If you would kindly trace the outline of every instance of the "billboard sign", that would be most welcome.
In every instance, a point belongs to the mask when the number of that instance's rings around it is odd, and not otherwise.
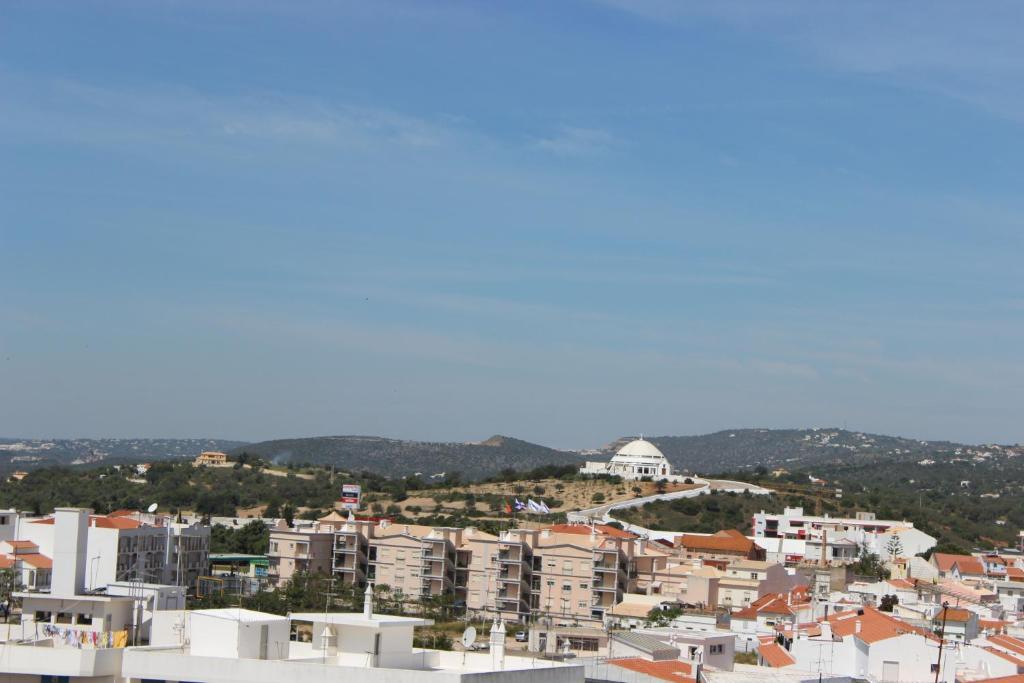
[[[361,486],[357,484],[343,484],[340,499],[342,509],[354,510],[358,510],[360,506]]]

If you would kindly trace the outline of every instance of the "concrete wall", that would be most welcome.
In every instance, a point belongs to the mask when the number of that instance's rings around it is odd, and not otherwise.
[[[123,671],[126,678],[189,681],[216,681],[220,683],[330,683],[443,683],[584,683],[583,667],[546,667],[526,668],[531,660],[522,668],[500,671],[447,670],[435,671],[341,666],[313,661],[295,661],[235,659],[186,655],[174,649],[132,648],[125,651]],[[457,656],[446,660],[447,665],[455,667],[462,658],[462,653],[443,653]],[[469,665],[480,655],[467,655]]]
[[[263,655],[261,651],[262,627],[266,626],[267,633],[265,658],[275,659],[287,657],[289,637],[289,623],[286,617],[257,621],[234,619],[227,615],[221,616],[192,612],[189,616],[190,653],[195,657],[216,657],[250,659],[260,659]]]
[[[906,635],[877,642],[871,645],[867,673],[882,681],[885,660],[899,662],[899,681],[904,682],[916,682],[925,683],[936,679],[930,667],[938,661],[938,643],[926,640],[919,636]],[[951,647],[943,652],[943,663],[940,681],[951,683],[955,682],[956,665],[954,648]]]
[[[4,644],[0,646],[0,669],[6,682],[10,675],[31,675],[33,681],[39,681],[41,675],[81,677],[101,677],[96,681],[113,681],[120,673],[123,649],[90,649],[58,648],[43,646]]]

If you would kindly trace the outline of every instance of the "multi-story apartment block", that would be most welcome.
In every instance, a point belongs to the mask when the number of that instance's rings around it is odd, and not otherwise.
[[[612,527],[562,524],[543,529],[508,529],[497,535],[470,528],[435,527],[378,520],[360,520],[335,514],[295,528],[280,527],[271,530],[268,575],[278,585],[298,572],[331,573],[343,582],[362,587],[369,583],[388,586],[393,596],[411,603],[434,597],[449,596],[451,606],[475,614],[500,615],[503,619],[521,621],[545,617],[557,626],[602,624],[627,593],[640,592],[699,607],[746,606],[766,592],[788,590],[789,582],[781,565],[748,559],[760,550],[739,532],[725,532],[709,536],[683,536],[679,545],[673,548]]]
[[[463,529],[456,528],[384,523],[374,527],[372,537],[368,539],[368,554],[367,579],[377,584],[390,586],[393,593],[399,593],[410,598],[424,598],[435,596],[455,595],[457,548],[461,544]]]
[[[904,520],[879,520],[871,512],[857,512],[854,518],[843,518],[805,514],[802,507],[785,508],[783,514],[770,514],[763,511],[754,515],[752,519],[754,538],[777,538],[798,540],[817,543],[814,547],[803,551],[809,560],[819,560],[822,544],[831,545],[846,541],[858,546],[862,544],[881,557],[913,557],[928,550],[936,544],[935,538],[915,528],[912,522]]]
[[[580,525],[572,530],[560,529],[545,529],[536,535],[533,547],[533,575],[531,583],[531,613],[551,617],[557,625],[593,622],[601,623],[626,592],[635,569],[631,562],[634,550],[632,539],[599,534],[595,528]]]
[[[84,577],[86,590],[95,590],[117,582],[132,581],[193,587],[197,578],[207,571],[210,543],[210,530],[207,526],[180,524],[166,516],[124,510],[105,515],[89,515],[87,531],[87,548],[88,564]],[[42,554],[52,558],[57,550],[53,516],[41,518],[23,518],[16,520],[17,532],[23,539],[33,542]]]
[[[327,574],[332,571],[332,556],[335,535],[333,527],[329,525],[312,524],[290,528],[282,521],[278,526],[270,530],[268,552],[268,580],[273,586],[287,583],[296,573]]]

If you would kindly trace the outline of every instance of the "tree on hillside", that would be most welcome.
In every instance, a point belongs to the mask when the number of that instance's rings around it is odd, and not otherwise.
[[[886,545],[886,551],[890,559],[892,560],[903,555],[904,550],[900,538],[896,535],[891,535]]]
[[[879,556],[875,553],[870,552],[866,544],[861,543],[859,547],[859,553],[857,562],[852,565],[854,573],[861,576],[872,577],[881,580],[889,578],[890,572],[886,569]]]
[[[879,606],[879,610],[885,612],[892,612],[895,606],[899,603],[898,596],[894,594],[890,594],[882,596]]]

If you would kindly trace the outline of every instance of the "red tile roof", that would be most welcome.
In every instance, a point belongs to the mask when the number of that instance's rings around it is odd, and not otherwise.
[[[38,547],[34,542],[26,540],[10,540],[6,542],[13,548],[17,548]]]
[[[906,634],[916,634],[931,640],[939,640],[934,634],[926,629],[917,627],[869,606],[864,606],[861,610],[855,611],[851,610],[832,615],[827,620],[831,627],[834,634],[843,637],[852,635],[866,643],[872,643]],[[860,624],[859,631],[856,624]]]
[[[5,555],[0,555],[0,569],[9,569],[13,568],[15,561],[14,557]]]
[[[100,528],[132,529],[142,527],[141,523],[135,520],[123,517],[90,516],[89,525]],[[45,524],[50,525],[54,524],[54,519],[52,517],[32,522],[35,524]]]
[[[678,538],[678,544],[688,549],[747,553],[754,547],[754,543],[737,530],[724,530],[708,536],[685,534]]]
[[[998,634],[987,637],[989,643],[993,644],[1015,653],[1024,655],[1024,642],[1020,639],[1007,635]]]
[[[38,569],[52,569],[52,560],[44,555],[36,553],[37,554],[28,554],[18,555],[17,559]]]
[[[1010,622],[1000,620],[988,619],[979,619],[978,623],[980,628],[984,630],[994,630],[1002,633]]]
[[[639,536],[630,532],[611,526],[597,523],[594,527],[599,535],[601,535],[618,538],[631,539],[639,538]],[[592,532],[590,525],[582,524],[555,524],[550,527],[550,530],[555,533],[585,534],[588,535]]]
[[[973,557],[969,557],[965,559],[957,559],[956,564],[957,568],[961,574],[976,575],[985,575],[986,573],[984,566],[979,559]]]
[[[961,608],[947,608],[941,611],[935,616],[934,621],[939,622],[943,620],[945,612],[945,620],[948,622],[954,622],[958,623],[969,622],[971,614],[969,610]]]
[[[946,572],[951,571],[954,564],[959,560],[969,559],[975,559],[968,555],[963,555],[943,553],[934,553],[932,557],[937,568],[942,572]]]
[[[783,647],[776,643],[770,643],[762,644],[758,647],[758,651],[766,665],[773,668],[781,668],[793,665],[797,662]]]
[[[978,679],[972,682],[974,683],[1024,683],[1024,674],[984,679]]]
[[[992,647],[984,647],[985,650],[998,657],[1015,664],[1019,667],[1024,666],[1024,660]]]
[[[677,660],[653,661],[637,658],[626,658],[622,659],[610,659],[607,663],[673,683],[681,683],[685,681],[695,681],[691,674],[691,666],[687,663]]]

